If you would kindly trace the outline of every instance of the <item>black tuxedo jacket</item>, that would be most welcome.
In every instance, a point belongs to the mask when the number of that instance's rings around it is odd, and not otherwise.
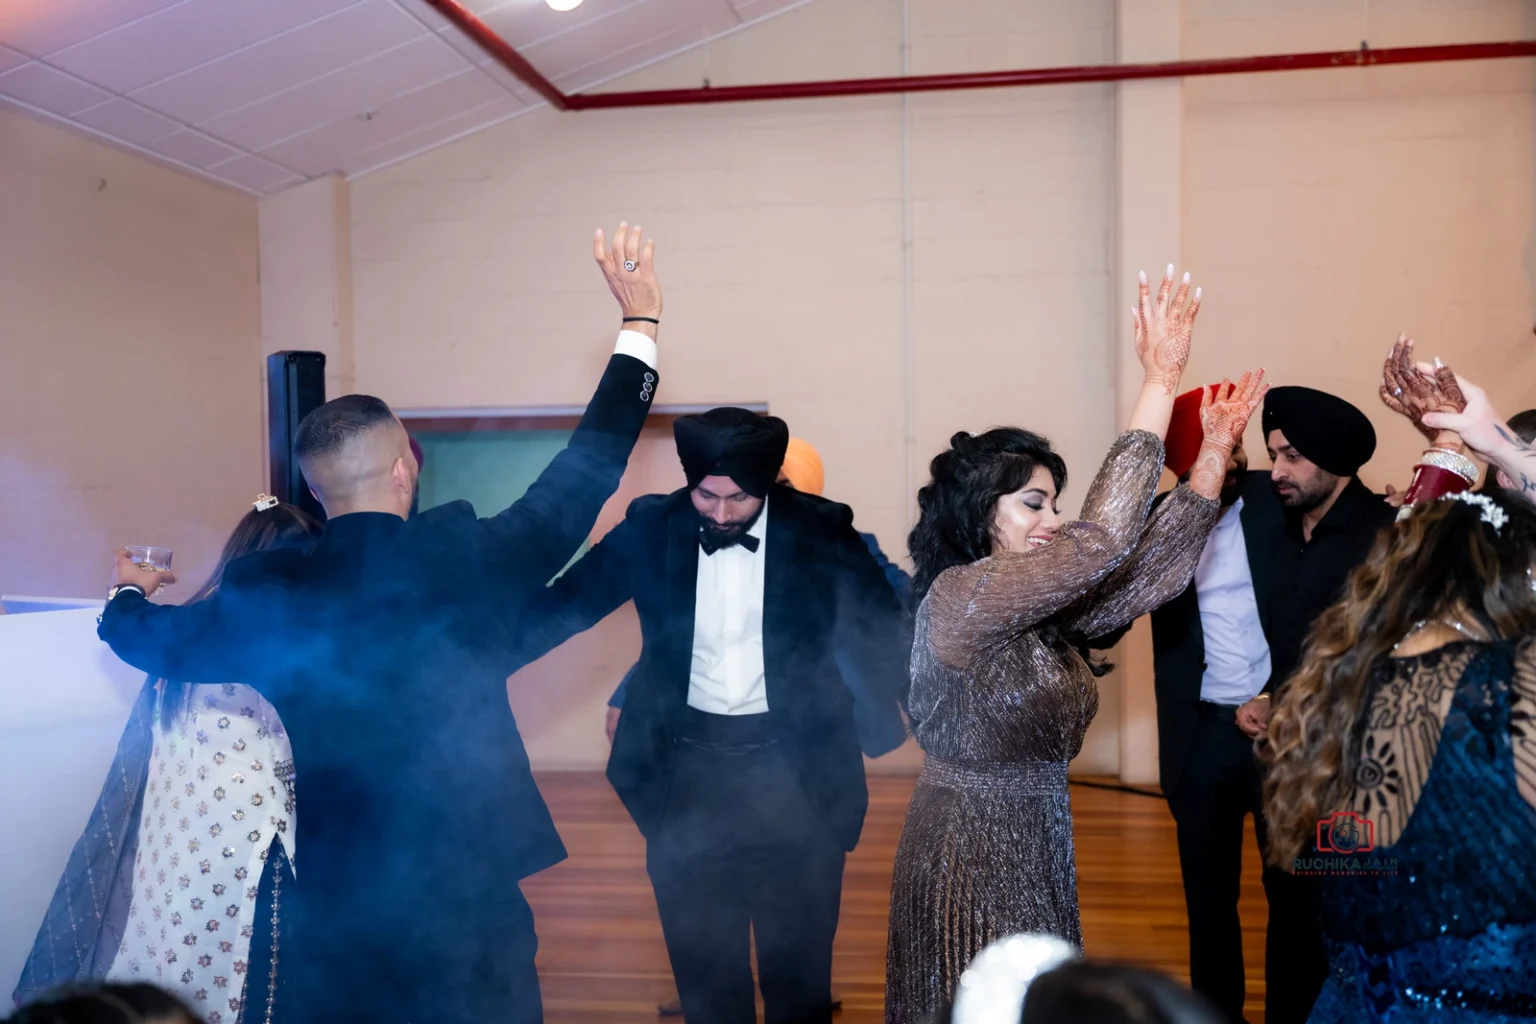
[[[896,744],[906,735],[899,718],[909,685],[910,636],[901,606],[853,525],[851,509],[776,485],[768,497],[763,616],[763,642],[768,711],[780,740],[798,767],[804,790],[830,833],[849,851],[856,845],[868,803],[859,734],[891,736],[894,718]],[[642,497],[631,504],[624,520],[552,586],[557,609],[555,626],[525,652],[530,661],[600,620],[633,598],[643,631],[643,650],[631,680],[610,757],[607,776],[644,836],[652,835],[666,804],[679,721],[688,702],[695,622],[699,519],[686,489],[671,494]],[[841,650],[850,669],[848,680],[840,673],[834,649]]]
[[[158,676],[192,682],[244,681],[272,700],[289,733],[296,765],[298,901],[316,933],[357,933],[384,927],[408,942],[400,924],[472,901],[485,907],[513,897],[517,880],[564,859],[565,851],[537,789],[508,703],[506,687],[519,634],[540,611],[546,585],[586,540],[605,501],[615,491],[648,412],[655,372],[632,356],[614,355],[570,443],[518,502],[492,519],[478,519],[468,502],[453,502],[407,519],[378,512],[331,518],[313,551],[261,553],[230,563],[214,597],[188,606],[158,606],[128,592],[108,604],[99,634],[125,662]],[[262,829],[265,816],[247,806],[249,827]]]
[[[1153,632],[1155,685],[1159,740],[1160,782],[1164,794],[1171,794],[1178,785],[1193,739],[1205,665],[1204,637],[1195,585],[1193,581],[1178,597],[1150,614]],[[1269,638],[1271,608],[1269,599],[1274,547],[1283,532],[1283,512],[1272,487],[1268,471],[1249,471],[1242,485],[1243,506],[1240,515],[1261,625]]]

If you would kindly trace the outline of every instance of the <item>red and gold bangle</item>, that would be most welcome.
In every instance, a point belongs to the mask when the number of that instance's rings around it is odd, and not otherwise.
[[[1460,453],[1441,448],[1431,448],[1424,452],[1415,467],[1413,477],[1404,499],[1404,508],[1468,490],[1478,482],[1478,471],[1474,462]]]

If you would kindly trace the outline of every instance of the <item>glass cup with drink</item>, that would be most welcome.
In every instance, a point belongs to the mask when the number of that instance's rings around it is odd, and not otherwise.
[[[165,572],[170,570],[173,552],[170,548],[152,546],[128,546],[126,550],[131,560],[141,569],[148,571]],[[158,594],[164,585],[156,588],[155,593]]]

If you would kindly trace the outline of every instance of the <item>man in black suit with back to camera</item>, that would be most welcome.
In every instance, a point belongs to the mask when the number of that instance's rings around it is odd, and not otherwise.
[[[216,594],[191,606],[161,606],[146,600],[166,577],[136,567],[122,552],[99,632],[122,660],[157,676],[191,682],[243,682],[257,688],[278,709],[291,739],[297,771],[297,890],[282,911],[293,918],[293,943],[278,954],[277,1018],[286,1024],[351,1020],[387,1024],[535,1023],[541,1020],[534,923],[518,881],[565,858],[565,851],[533,778],[505,693],[520,635],[543,615],[547,584],[581,546],[618,484],[656,393],[655,341],[662,305],[649,242],[623,224],[609,251],[598,231],[593,252],[622,310],[622,331],[597,390],[569,443],[519,501],[493,518],[478,519],[468,502],[454,502],[411,516],[418,471],[403,425],[380,399],[353,394],[327,403],[304,418],[296,444],[302,469],[329,518],[313,552],[266,552],[231,563]]]

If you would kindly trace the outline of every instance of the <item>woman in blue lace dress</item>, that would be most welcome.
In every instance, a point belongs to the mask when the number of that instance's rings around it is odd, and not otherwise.
[[[1265,787],[1272,863],[1319,877],[1331,973],[1309,1019],[1314,1024],[1490,1023],[1536,1020],[1536,597],[1530,571],[1536,560],[1536,453],[1497,420],[1480,390],[1461,380],[1464,412],[1424,412],[1463,406],[1462,396],[1437,390],[1409,414],[1427,435],[1449,427],[1436,442],[1469,447],[1516,482],[1519,488],[1475,496],[1468,492],[1411,505],[1352,576],[1345,597],[1318,621],[1302,666],[1287,685],[1258,748],[1270,767]],[[1422,386],[1434,371],[1407,365]]]

